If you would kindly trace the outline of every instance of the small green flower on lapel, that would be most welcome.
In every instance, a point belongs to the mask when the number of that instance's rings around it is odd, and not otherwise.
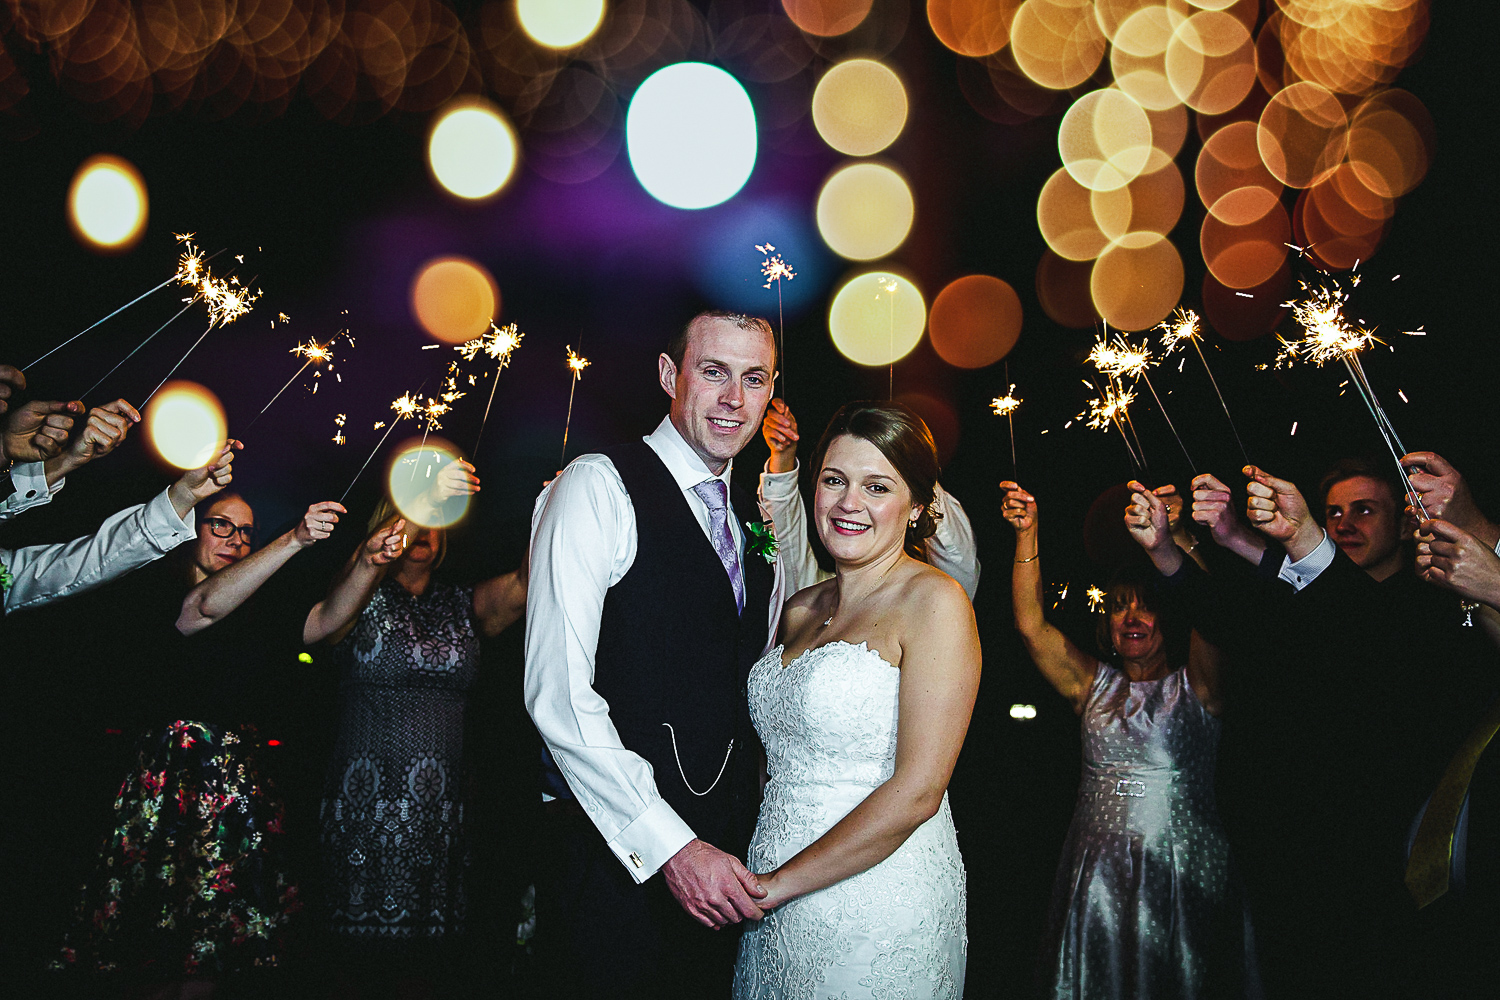
[[[0,597],[14,584],[14,577],[4,563],[0,563]],[[774,553],[774,541],[773,539],[772,548]]]
[[[757,522],[744,522],[750,535],[747,541],[747,549],[750,554],[757,554],[763,557],[767,563],[774,563],[777,557],[778,547],[773,523],[770,519]]]

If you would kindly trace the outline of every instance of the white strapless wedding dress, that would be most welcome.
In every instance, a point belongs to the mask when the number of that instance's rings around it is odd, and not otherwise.
[[[734,976],[734,997],[801,1000],[959,998],[963,992],[967,950],[965,873],[946,796],[937,814],[919,828],[884,862],[838,883],[785,904],[748,929],[742,937]],[[755,873],[775,869],[825,833],[892,775],[895,761],[900,671],[864,645],[837,641],[805,652],[783,669],[779,645],[753,666],[748,683],[750,712],[767,752],[769,778],[747,862]]]

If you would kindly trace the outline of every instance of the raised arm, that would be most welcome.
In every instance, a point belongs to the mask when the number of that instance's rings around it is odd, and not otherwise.
[[[191,635],[204,629],[236,610],[294,555],[331,534],[345,508],[337,502],[321,502],[311,505],[297,526],[245,558],[211,575],[191,590],[184,599],[177,627],[182,635]]]
[[[1468,600],[1482,603],[1492,608],[1500,609],[1500,558],[1486,541],[1443,519],[1433,519],[1423,523],[1417,538],[1416,568],[1419,575],[1427,581],[1452,590]]]
[[[937,504],[943,515],[937,522],[935,533],[923,541],[928,562],[949,575],[961,585],[972,603],[977,591],[980,571],[975,534],[967,513],[957,498],[943,490],[940,483],[937,488]]]
[[[529,551],[517,569],[481,582],[475,586],[473,600],[474,612],[484,634],[491,637],[499,634],[525,614],[529,579]]]
[[[1440,519],[1474,537],[1494,550],[1500,543],[1500,526],[1484,515],[1475,502],[1468,485],[1461,473],[1440,455],[1425,451],[1404,455],[1400,463],[1407,469],[1411,486],[1419,497],[1428,519]],[[1414,505],[1409,495],[1407,503]]]
[[[762,880],[768,894],[762,905],[768,908],[833,884],[883,862],[939,810],[968,728],[980,678],[981,655],[973,609],[961,587],[945,575],[925,573],[910,590],[910,605],[919,617],[901,641],[900,683],[894,773],[830,830]]]
[[[209,465],[186,473],[148,504],[131,507],[107,518],[96,533],[65,543],[31,546],[12,551],[0,550],[0,562],[12,579],[4,589],[4,610],[8,612],[39,606],[87,591],[147,564],[193,537],[192,510],[197,503],[219,491],[232,480],[232,456],[239,443],[230,441]]]
[[[799,439],[795,417],[783,399],[774,397],[764,416],[762,432],[771,454],[760,480],[759,499],[762,507],[772,520],[780,558],[788,577],[787,593],[792,594],[831,577],[816,561],[807,530],[805,505],[798,484],[797,446]]]
[[[350,557],[332,586],[328,595],[310,610],[304,623],[303,643],[309,645],[328,639],[339,640],[351,628],[369,601],[384,575],[386,566],[400,556],[405,546],[405,520],[398,518],[391,524],[372,533]]]
[[[1136,480],[1128,484],[1132,491],[1130,503],[1125,510],[1125,525],[1132,538],[1142,547],[1162,576],[1173,577],[1184,563],[1185,555],[1171,534],[1167,506],[1160,490],[1152,491]],[[1210,644],[1195,632],[1201,646],[1191,646],[1186,675],[1198,699],[1211,714],[1218,715],[1222,710],[1222,687],[1219,670],[1221,658]]]
[[[1212,538],[1217,545],[1239,556],[1253,565],[1259,565],[1267,547],[1265,541],[1238,517],[1233,508],[1233,495],[1228,487],[1211,474],[1203,473],[1192,480],[1192,501],[1191,516],[1193,520],[1208,527]]]
[[[1046,621],[1043,608],[1043,584],[1039,560],[1037,507],[1035,498],[1012,481],[999,484],[1004,493],[1002,515],[1016,531],[1017,538],[1013,568],[1012,591],[1016,626],[1031,657],[1045,678],[1072,706],[1076,714],[1081,712],[1098,667],[1097,661],[1080,650],[1060,631]]]

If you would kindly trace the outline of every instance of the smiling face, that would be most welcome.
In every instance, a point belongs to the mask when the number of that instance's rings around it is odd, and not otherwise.
[[[832,557],[841,564],[862,565],[902,548],[909,522],[923,508],[913,503],[911,491],[893,465],[875,445],[862,438],[846,434],[835,438],[827,447],[819,473],[814,509],[819,536]]]
[[[1333,542],[1359,566],[1378,579],[1384,579],[1400,567],[1400,511],[1393,491],[1387,482],[1368,476],[1355,476],[1332,484],[1328,489],[1325,508],[1327,530]]]
[[[245,530],[234,530],[226,537],[219,537],[214,534],[215,527],[222,531],[228,526],[238,529],[249,529],[253,534],[254,522],[253,511],[245,501],[236,495],[222,499],[210,506],[197,525],[197,540],[194,551],[194,566],[205,576],[213,574],[242,559],[250,553],[251,545]]]
[[[1136,594],[1124,590],[1111,597],[1108,608],[1108,625],[1110,638],[1116,652],[1125,660],[1143,661],[1153,659],[1165,649],[1165,639],[1159,625],[1159,615],[1144,606]]]
[[[730,320],[708,317],[696,320],[689,334],[680,367],[666,353],[660,357],[660,382],[672,400],[670,419],[680,435],[712,472],[719,475],[727,464],[757,434],[772,393],[775,361],[775,340],[769,329],[743,329]]]

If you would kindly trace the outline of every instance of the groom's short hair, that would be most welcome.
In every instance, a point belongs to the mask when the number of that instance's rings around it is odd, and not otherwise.
[[[771,337],[773,348],[772,372],[776,371],[779,366],[779,349],[773,329],[767,320],[757,316],[726,310],[707,310],[694,315],[668,342],[665,352],[677,368],[681,369],[692,329],[701,322],[711,320],[722,320],[748,332],[763,332]]]

